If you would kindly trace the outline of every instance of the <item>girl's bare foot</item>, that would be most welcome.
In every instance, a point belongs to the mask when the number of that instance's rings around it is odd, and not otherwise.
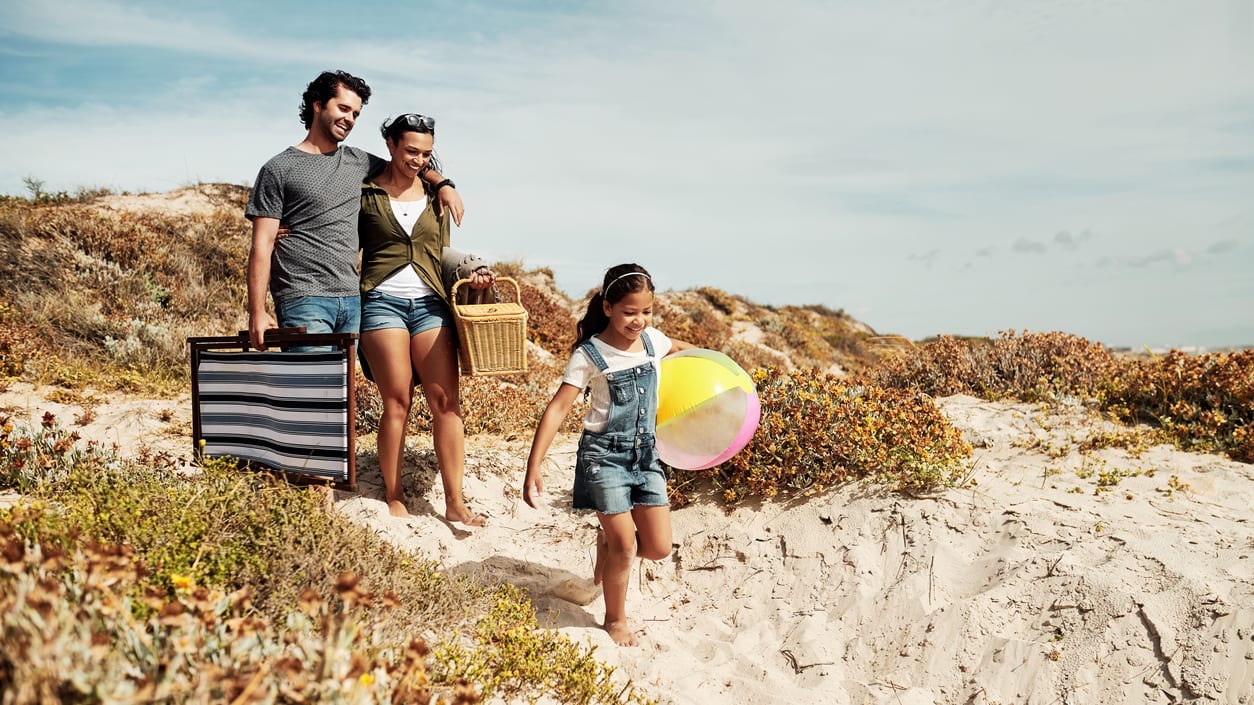
[[[405,503],[403,499],[395,500],[387,500],[390,516],[404,518],[409,516],[409,514]]]
[[[599,585],[603,582],[604,566],[608,548],[608,544],[603,531],[599,526],[597,530],[596,551],[593,580],[594,585]]]
[[[486,525],[486,517],[476,514],[464,506],[457,508],[449,507],[446,513],[446,518],[451,522],[459,522],[468,526],[481,527]]]
[[[633,647],[638,645],[634,632],[630,628],[626,619],[617,621],[607,621],[604,627],[612,639],[617,645],[622,646]]]

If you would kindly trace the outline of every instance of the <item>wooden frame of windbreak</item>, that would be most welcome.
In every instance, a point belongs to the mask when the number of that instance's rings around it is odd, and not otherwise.
[[[235,458],[243,468],[272,470],[296,482],[328,484],[356,492],[355,400],[356,334],[310,334],[303,328],[268,329],[264,343],[275,350],[257,351],[251,347],[248,330],[233,336],[187,338],[190,349],[193,441],[197,456]]]

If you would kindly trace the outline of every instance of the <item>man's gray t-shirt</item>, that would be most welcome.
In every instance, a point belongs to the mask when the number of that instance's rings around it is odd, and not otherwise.
[[[357,258],[359,248],[358,225],[362,181],[383,164],[382,160],[358,148],[341,146],[331,154],[312,154],[290,147],[267,161],[260,170],[246,209],[247,218],[263,217],[277,219],[290,230],[287,237],[276,240],[271,262],[270,290],[275,301],[297,296],[317,296],[338,297],[357,295],[360,291]]]

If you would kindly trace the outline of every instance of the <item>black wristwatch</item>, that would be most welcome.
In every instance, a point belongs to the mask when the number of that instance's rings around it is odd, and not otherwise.
[[[445,179],[442,181],[437,183],[433,188],[433,193],[437,193],[442,187],[448,186],[456,189],[455,183],[450,179]]]

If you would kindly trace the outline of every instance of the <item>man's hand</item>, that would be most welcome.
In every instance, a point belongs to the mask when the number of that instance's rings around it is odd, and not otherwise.
[[[266,330],[279,328],[277,322],[273,315],[268,312],[264,312],[257,316],[250,315],[249,328],[250,343],[253,348],[259,350],[265,350],[266,346],[264,340]]]
[[[455,224],[460,226],[464,212],[464,205],[460,196],[457,192],[456,188],[451,186],[446,186],[439,189],[436,195],[438,202],[443,209],[451,215]]]

